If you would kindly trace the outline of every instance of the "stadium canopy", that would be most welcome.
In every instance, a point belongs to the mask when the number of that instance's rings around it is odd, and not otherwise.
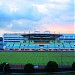
[[[63,35],[59,34],[22,34],[22,36],[30,39],[40,39],[38,38],[47,39],[55,39]]]

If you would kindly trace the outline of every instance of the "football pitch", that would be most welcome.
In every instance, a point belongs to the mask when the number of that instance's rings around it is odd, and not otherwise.
[[[23,64],[32,63],[34,65],[45,65],[49,62],[47,61],[54,61],[58,63],[58,65],[72,65],[73,62],[75,62],[75,52],[0,52],[0,64],[4,62],[8,62],[10,64]]]

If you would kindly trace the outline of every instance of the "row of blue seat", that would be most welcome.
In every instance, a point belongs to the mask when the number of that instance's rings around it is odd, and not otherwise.
[[[35,44],[37,45],[33,44],[35,45],[15,45],[11,46],[13,45],[7,46],[6,45],[6,49],[20,49],[18,48],[22,49],[26,48],[24,49],[41,49],[41,48],[45,49],[49,48],[52,49],[56,49],[54,48],[58,49],[62,49],[65,48],[70,49],[74,49],[75,48],[74,44],[69,45],[71,44],[61,44],[59,45],[55,44],[57,45],[53,44],[46,44],[42,46],[42,45]]]

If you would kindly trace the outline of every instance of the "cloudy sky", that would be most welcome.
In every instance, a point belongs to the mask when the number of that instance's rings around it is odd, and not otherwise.
[[[74,19],[75,18],[74,15],[74,2],[75,4],[74,0],[0,0],[0,35],[1,37],[3,33],[19,32],[25,32],[32,31],[30,32],[37,31],[41,31],[39,32],[47,31],[59,33],[59,32],[62,33],[74,33],[74,27],[75,29],[74,22],[75,22]]]

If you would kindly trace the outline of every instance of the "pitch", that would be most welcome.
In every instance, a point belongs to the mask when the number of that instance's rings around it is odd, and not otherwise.
[[[10,64],[23,64],[32,63],[34,65],[45,65],[49,62],[47,61],[51,61],[49,60],[57,62],[58,65],[72,65],[73,62],[75,62],[75,52],[0,52],[0,64],[4,62],[8,62]]]

